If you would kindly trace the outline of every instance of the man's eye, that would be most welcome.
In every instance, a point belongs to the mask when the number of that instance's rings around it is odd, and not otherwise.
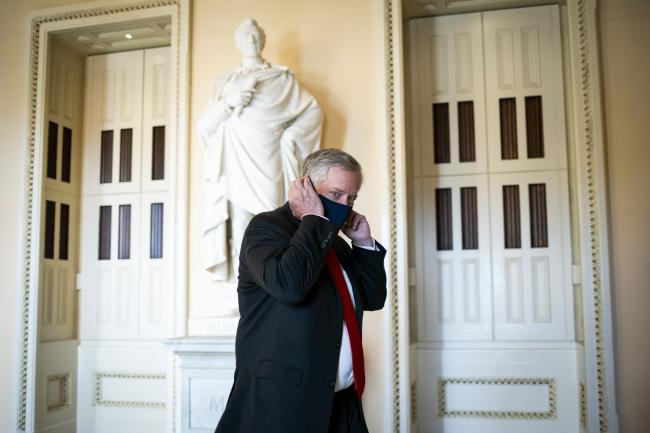
[[[341,193],[339,192],[332,192],[332,196],[337,199],[341,197]]]

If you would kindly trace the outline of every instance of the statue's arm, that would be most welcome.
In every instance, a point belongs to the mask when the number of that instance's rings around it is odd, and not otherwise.
[[[199,133],[201,137],[210,138],[215,134],[220,124],[230,116],[230,111],[222,101],[217,101],[210,105],[201,115],[198,121],[197,126]]]
[[[197,128],[203,142],[204,146],[208,147],[212,137],[213,137],[221,123],[228,119],[233,109],[229,107],[222,96],[223,80],[217,79],[215,83],[213,94],[209,105],[199,118],[197,124]]]
[[[309,94],[310,101],[306,109],[295,118],[282,133],[281,142],[284,148],[289,149],[301,161],[309,154],[316,150],[320,147],[320,138],[323,122],[323,113],[321,108],[315,99]]]

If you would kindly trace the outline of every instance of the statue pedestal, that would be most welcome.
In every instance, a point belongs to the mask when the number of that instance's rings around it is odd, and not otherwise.
[[[188,334],[193,336],[210,337],[230,337],[234,340],[240,315],[233,316],[219,317],[203,317],[193,318],[191,316],[188,320]]]
[[[191,336],[220,337],[235,337],[239,318],[237,287],[237,281],[215,282],[215,289],[218,297],[214,307],[210,311],[211,316],[207,317],[189,317],[187,334]]]
[[[165,340],[165,344],[169,350],[173,352],[175,363],[176,390],[175,395],[176,402],[175,406],[178,431],[185,433],[213,433],[216,426],[224,410],[232,385],[235,366],[235,340],[233,336],[227,337],[184,337]]]

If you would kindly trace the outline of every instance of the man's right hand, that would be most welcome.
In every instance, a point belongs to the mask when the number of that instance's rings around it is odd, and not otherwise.
[[[303,177],[298,179],[291,181],[288,193],[288,201],[293,214],[297,218],[302,220],[305,215],[313,215],[324,216],[324,211],[323,206],[321,201],[313,187],[308,177]]]

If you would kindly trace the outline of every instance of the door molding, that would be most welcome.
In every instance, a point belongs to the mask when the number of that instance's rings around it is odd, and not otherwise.
[[[574,178],[577,189],[575,196],[577,202],[579,229],[575,235],[579,238],[582,288],[586,384],[585,382],[586,431],[604,433],[618,433],[614,381],[612,314],[610,287],[606,180],[601,85],[599,66],[599,37],[597,27],[597,0],[570,0],[560,7],[565,8],[566,20],[562,26],[568,58],[565,94],[567,104],[568,146],[576,162]],[[381,0],[384,34],[386,151],[388,159],[390,225],[389,292],[389,324],[387,328],[388,354],[391,366],[390,380],[385,399],[388,417],[387,423],[393,432],[410,431],[413,393],[409,368],[412,361],[409,346],[409,309],[406,163],[404,72],[402,4],[401,0]],[[436,10],[440,3],[431,1],[430,15],[452,13],[461,2],[450,1],[440,10]],[[474,12],[488,9],[489,0],[472,1]],[[530,5],[526,0],[512,0],[504,3],[504,7],[518,7]]]
[[[385,117],[386,149],[389,195],[389,223],[388,315],[389,324],[386,328],[387,354],[391,368],[385,379],[387,383],[384,401],[386,418],[383,424],[395,433],[411,431],[412,400],[415,394],[411,387],[410,372],[411,360],[409,344],[409,305],[407,208],[407,187],[405,121],[403,26],[401,0],[379,0],[381,4],[384,53]]]
[[[26,125],[25,184],[23,206],[23,233],[20,248],[20,266],[22,303],[19,357],[20,374],[16,393],[18,400],[17,425],[19,433],[34,431],[36,359],[38,340],[38,293],[40,261],[40,233],[43,154],[43,122],[45,118],[45,99],[48,45],[47,41],[51,32],[152,17],[171,17],[171,36],[173,97],[174,113],[170,121],[171,136],[175,138],[171,161],[171,215],[172,239],[171,282],[172,288],[170,337],[184,336],[186,332],[187,255],[188,173],[189,51],[189,28],[190,0],[155,0],[135,1],[113,0],[37,10],[29,16],[28,24],[28,109]],[[170,377],[169,399],[171,406],[168,416],[169,431],[175,431],[175,377]]]

